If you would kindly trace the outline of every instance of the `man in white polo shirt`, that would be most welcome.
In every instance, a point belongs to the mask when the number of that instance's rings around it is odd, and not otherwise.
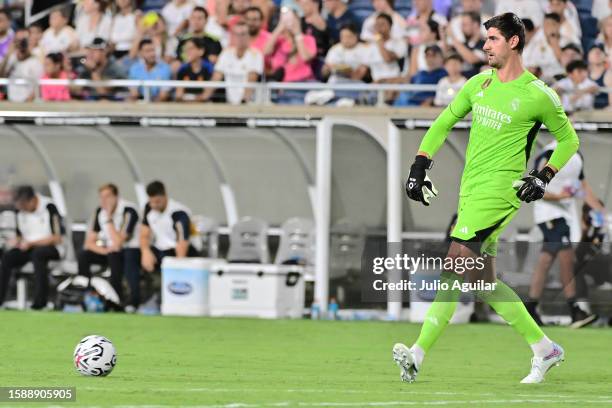
[[[233,46],[224,49],[221,53],[215,66],[211,81],[224,81],[229,84],[236,83],[257,82],[259,77],[263,73],[264,63],[262,52],[254,48],[250,47],[250,39],[248,27],[244,22],[238,22],[232,28],[232,40]],[[251,101],[254,92],[254,88],[233,87],[227,86],[225,92],[227,102],[235,105]],[[207,88],[202,95],[205,101],[210,100],[214,93],[215,88]]]
[[[48,294],[48,261],[53,260],[59,260],[62,252],[62,237],[64,230],[61,217],[57,208],[50,198],[35,193],[33,186],[19,186],[14,192],[14,200],[17,211],[17,239],[11,243],[12,248],[3,255],[0,276],[0,306],[4,302],[11,274],[14,269],[19,268],[29,262],[33,262],[35,282],[33,303],[31,307],[36,310],[44,308],[47,304]]]
[[[149,199],[144,211],[140,234],[141,265],[146,272],[153,272],[158,269],[164,256],[172,256],[180,258],[190,256],[196,256],[195,248],[190,246],[189,239],[191,232],[190,210],[180,203],[168,197],[163,183],[159,181],[154,181],[147,185],[146,191]]]
[[[549,184],[543,199],[536,202],[534,206],[534,220],[542,232],[543,236],[543,243],[537,264],[533,273],[529,294],[529,299],[526,303],[526,307],[536,322],[541,325],[541,319],[536,309],[544,289],[547,274],[556,258],[559,258],[560,270],[560,277],[563,287],[563,292],[568,304],[572,320],[572,328],[579,328],[590,324],[598,317],[591,312],[586,299],[578,299],[576,289],[574,273],[574,249],[572,244],[580,241],[580,225],[577,218],[576,203],[576,198],[580,197],[592,208],[603,213],[605,209],[601,204],[584,176],[584,163],[582,155],[578,152],[574,154]],[[554,141],[546,146],[535,160],[535,167],[539,170],[544,167],[552,155],[558,142]]]
[[[98,190],[100,206],[96,210],[86,235],[84,247],[78,255],[78,269],[80,275],[91,276],[91,265],[109,266],[111,271],[110,283],[123,303],[128,303],[124,298],[122,280],[124,273],[128,282],[131,297],[129,303],[133,308],[137,308],[140,302],[139,295],[140,274],[139,255],[139,237],[137,233],[138,212],[136,205],[122,199],[116,185],[109,183],[101,186]]]

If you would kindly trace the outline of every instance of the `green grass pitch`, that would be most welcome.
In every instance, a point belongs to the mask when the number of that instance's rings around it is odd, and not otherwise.
[[[548,335],[566,348],[566,362],[550,372],[545,383],[538,385],[520,385],[519,380],[530,371],[530,349],[510,327],[498,325],[450,325],[426,359],[416,384],[400,383],[399,371],[391,360],[391,347],[399,340],[410,344],[416,337],[420,325],[397,322],[350,322],[188,318],[109,314],[73,314],[0,311],[0,386],[75,386],[78,401],[48,404],[67,407],[88,406],[189,406],[236,408],[265,407],[399,407],[403,406],[486,407],[528,406],[599,407],[612,405],[612,329],[586,329],[578,331],[562,328],[547,328]],[[118,361],[114,371],[106,378],[82,377],[72,366],[72,353],[78,341],[89,333],[110,337],[117,349]],[[0,407],[47,406],[40,403],[0,403]]]

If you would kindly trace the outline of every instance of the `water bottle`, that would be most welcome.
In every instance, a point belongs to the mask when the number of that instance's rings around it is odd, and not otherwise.
[[[335,298],[332,297],[328,306],[328,315],[330,320],[338,320],[339,316],[338,315],[339,310],[339,306]]]
[[[89,312],[99,313],[104,311],[104,304],[97,293],[93,291],[90,291],[85,294],[84,301],[86,311]]]
[[[316,320],[320,319],[320,308],[316,300],[312,303],[311,308],[311,318],[312,320]]]

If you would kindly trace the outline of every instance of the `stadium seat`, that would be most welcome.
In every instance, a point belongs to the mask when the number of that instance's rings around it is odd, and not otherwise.
[[[200,215],[196,215],[191,218],[196,231],[196,235],[192,242],[198,251],[204,256],[210,258],[217,258],[219,251],[219,243],[218,222],[212,218]]]
[[[359,20],[361,25],[365,19],[374,12],[374,8],[373,8],[371,0],[352,0],[349,5],[349,8]]]
[[[281,225],[281,234],[279,248],[275,260],[275,264],[279,265],[284,264],[294,264],[303,265],[312,264],[313,254],[314,232],[314,223],[311,219],[297,218],[291,218]]]
[[[232,228],[230,235],[230,245],[227,258],[227,262],[238,263],[264,263],[266,264],[270,262],[270,258],[267,241],[267,232],[268,226],[265,221],[251,217],[245,217],[236,223]]]
[[[588,52],[589,48],[594,44],[599,33],[598,24],[598,20],[590,15],[584,18],[581,17],[580,22],[582,30],[582,46],[585,53]]]
[[[412,9],[412,0],[399,0],[395,2],[394,7],[397,12],[405,18],[411,13]]]
[[[355,224],[347,220],[340,220],[332,227],[330,237],[330,267],[329,276],[331,293],[335,293],[337,300],[340,304],[359,302],[360,296],[359,280],[361,269],[361,259],[363,250],[365,246],[366,230],[364,225]]]

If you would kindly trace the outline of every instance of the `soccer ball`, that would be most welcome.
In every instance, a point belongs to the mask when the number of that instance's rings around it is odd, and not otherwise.
[[[88,376],[105,376],[110,374],[116,364],[116,351],[111,341],[103,336],[95,335],[91,335],[82,339],[77,345],[74,352],[74,363],[77,370],[82,374]]]

